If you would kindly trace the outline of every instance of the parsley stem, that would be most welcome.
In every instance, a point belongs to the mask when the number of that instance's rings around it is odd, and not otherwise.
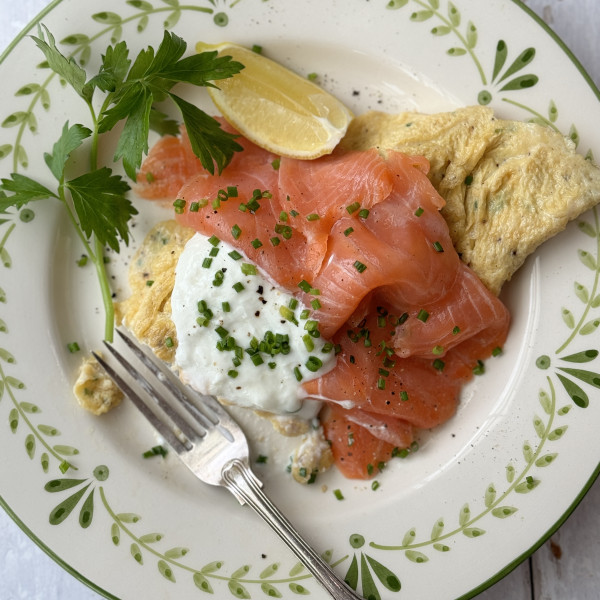
[[[114,325],[114,307],[112,297],[112,291],[109,283],[105,265],[103,258],[103,247],[99,240],[95,238],[95,246],[96,250],[94,263],[96,268],[102,296],[105,312],[105,339],[108,343],[113,341]]]

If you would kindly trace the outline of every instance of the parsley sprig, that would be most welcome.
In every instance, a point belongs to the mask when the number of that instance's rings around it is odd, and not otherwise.
[[[56,187],[52,189],[27,176],[17,173],[0,181],[0,214],[11,207],[19,209],[30,202],[54,198],[62,203],[97,271],[105,309],[105,339],[112,341],[114,322],[114,311],[111,291],[104,263],[104,249],[106,245],[118,253],[122,242],[129,244],[129,221],[138,212],[126,196],[130,188],[128,182],[110,168],[98,164],[99,142],[101,134],[111,131],[119,123],[124,122],[112,160],[116,163],[121,162],[128,177],[134,181],[144,155],[148,152],[148,136],[151,129],[161,134],[178,132],[178,124],[157,107],[158,103],[170,99],[181,113],[194,152],[209,173],[221,172],[241,146],[235,140],[236,136],[223,130],[218,121],[172,91],[178,82],[207,87],[215,87],[213,82],[233,76],[243,68],[241,64],[211,51],[184,57],[187,46],[186,41],[166,30],[157,51],[150,47],[144,49],[132,60],[125,41],[107,47],[97,73],[88,79],[86,71],[72,58],[61,53],[47,28],[40,26],[33,40],[45,56],[48,66],[71,87],[86,104],[91,116],[91,128],[78,124],[65,123],[60,136],[49,153],[44,154],[45,163],[56,180]],[[89,146],[89,171],[73,178],[68,177],[69,157],[87,141]]]

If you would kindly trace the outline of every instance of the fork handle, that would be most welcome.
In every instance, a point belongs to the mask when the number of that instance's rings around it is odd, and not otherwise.
[[[315,578],[329,593],[335,600],[363,600],[360,596],[335,574],[331,568],[300,535],[288,520],[266,495],[261,488],[261,482],[254,474],[248,465],[238,459],[234,459],[225,465],[222,471],[223,485],[242,503],[248,504],[256,513],[262,517],[296,555]]]

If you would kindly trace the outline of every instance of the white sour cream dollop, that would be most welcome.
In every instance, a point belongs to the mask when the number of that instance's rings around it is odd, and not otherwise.
[[[181,379],[201,393],[214,395],[237,405],[262,410],[279,415],[294,414],[309,418],[317,412],[319,403],[307,398],[302,383],[323,375],[335,366],[334,350],[324,351],[332,346],[320,337],[312,337],[306,327],[311,318],[301,318],[302,312],[310,310],[272,281],[267,274],[229,244],[200,234],[195,234],[186,245],[178,262],[172,299],[172,319],[176,328],[178,343],[175,360]],[[253,362],[253,346],[265,339],[265,334],[288,340],[289,350],[288,354],[259,351]],[[307,362],[313,369],[322,362],[314,371],[307,368]]]

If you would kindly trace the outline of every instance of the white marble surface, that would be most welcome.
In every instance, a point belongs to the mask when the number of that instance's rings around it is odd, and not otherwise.
[[[600,480],[594,486],[563,527],[527,561],[490,589],[478,596],[478,600],[597,600],[600,596],[600,538],[598,534],[600,527]],[[70,575],[51,559],[26,536],[4,511],[0,510],[0,600],[98,600],[100,596]],[[526,4],[552,26],[587,69],[595,83],[600,85],[600,45],[597,41],[596,30],[600,22],[600,2],[596,0],[526,0]],[[0,0],[0,51],[4,49],[15,35],[47,4],[46,0]]]

